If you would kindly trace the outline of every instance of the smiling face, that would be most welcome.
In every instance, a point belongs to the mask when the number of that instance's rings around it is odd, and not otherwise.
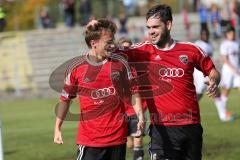
[[[116,24],[109,20],[105,19],[100,19],[98,20],[92,24],[90,24],[88,25],[86,30],[85,31],[85,41],[88,46],[90,49],[89,54],[95,62],[96,61],[101,61],[108,57],[110,57],[113,51],[115,50],[116,46],[114,42],[114,36],[116,32],[117,26],[116,28]]]
[[[101,35],[99,39],[97,40],[93,40],[91,41],[92,49],[92,50],[96,57],[101,58],[106,58],[111,56],[112,52],[115,48],[116,47],[114,43],[114,32],[113,34],[110,30],[106,29],[103,29],[101,33]]]
[[[148,34],[150,39],[153,44],[163,43],[163,42],[167,41],[167,40],[170,36],[170,32],[172,24],[172,22],[170,21],[165,22],[167,23],[162,22],[160,17],[156,16],[153,16],[149,18],[146,23],[147,23]]]

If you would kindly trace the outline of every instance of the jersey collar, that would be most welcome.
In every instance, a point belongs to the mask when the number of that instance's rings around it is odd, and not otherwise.
[[[156,44],[153,46],[159,50],[163,51],[167,51],[173,49],[176,44],[176,40],[173,40],[173,42],[171,46],[167,48],[159,48]]]
[[[90,65],[95,66],[100,66],[104,64],[109,60],[106,59],[102,60],[104,61],[99,62],[95,62],[91,60],[90,61],[89,54],[88,52],[85,56],[86,56],[86,60]]]

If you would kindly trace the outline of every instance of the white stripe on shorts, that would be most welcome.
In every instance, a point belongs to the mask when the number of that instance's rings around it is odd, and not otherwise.
[[[151,146],[150,142],[148,145],[148,151],[150,158],[150,160],[152,160],[153,159],[151,149],[150,151]]]
[[[77,145],[79,146],[79,153],[77,159],[77,160],[81,160],[82,158],[85,146],[81,145]]]

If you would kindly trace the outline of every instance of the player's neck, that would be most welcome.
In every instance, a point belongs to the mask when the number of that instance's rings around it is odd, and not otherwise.
[[[172,36],[168,36],[167,38],[163,40],[158,42],[157,46],[159,47],[157,48],[163,49],[167,49],[171,47],[174,42],[174,40],[170,37]]]
[[[89,55],[87,55],[89,60],[95,63],[99,63],[104,61],[105,60],[107,59],[104,57],[92,50],[90,50],[88,54]]]
[[[199,39],[202,41],[206,43],[209,43],[209,40],[207,39]]]

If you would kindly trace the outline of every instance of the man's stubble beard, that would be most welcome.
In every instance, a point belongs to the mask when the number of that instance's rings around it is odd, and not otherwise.
[[[170,37],[170,31],[165,30],[164,34],[162,34],[161,39],[155,44],[160,48],[164,48],[166,43],[167,43]]]

